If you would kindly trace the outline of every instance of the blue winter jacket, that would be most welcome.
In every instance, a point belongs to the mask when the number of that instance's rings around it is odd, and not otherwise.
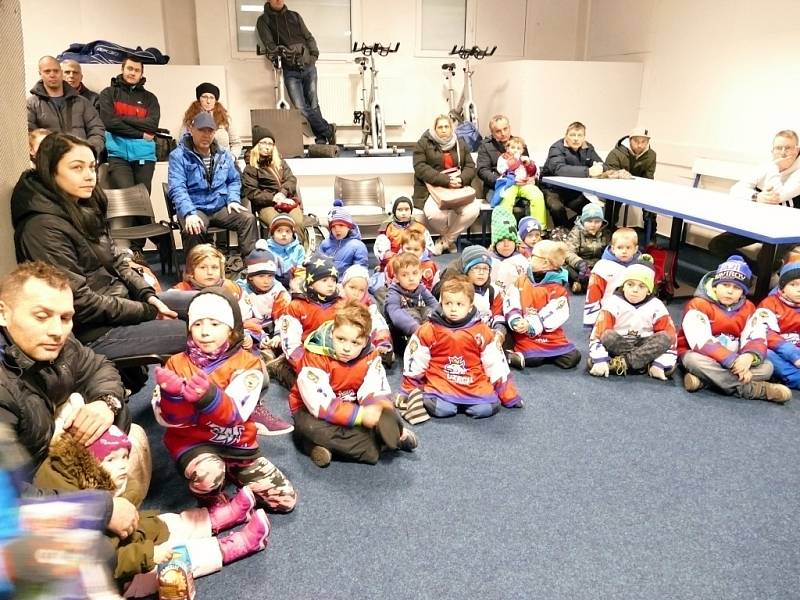
[[[185,135],[177,148],[170,153],[168,173],[169,194],[178,215],[183,219],[198,211],[211,215],[230,204],[240,202],[241,180],[232,155],[213,142],[211,146],[213,161],[211,181],[208,180],[202,158],[194,150],[191,135]]]
[[[279,265],[279,271],[276,275],[280,278],[288,274],[292,268],[302,265],[305,259],[305,249],[295,237],[290,243],[284,246],[280,245],[271,238],[267,239],[267,246],[269,251],[278,259]]]
[[[362,265],[369,270],[369,256],[367,248],[361,239],[360,232],[357,226],[354,226],[343,240],[338,240],[331,235],[320,244],[320,252],[332,258],[338,272],[341,277],[346,269],[355,264]]]

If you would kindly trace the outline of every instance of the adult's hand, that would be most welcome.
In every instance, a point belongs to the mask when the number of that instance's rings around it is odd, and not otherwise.
[[[449,187],[452,188],[457,189],[463,187],[461,178],[459,177],[455,177],[451,179],[449,183]]]
[[[126,539],[135,531],[138,526],[139,518],[138,512],[133,504],[125,498],[118,497],[113,499],[113,511],[107,529],[122,539]]]
[[[169,308],[165,303],[155,296],[151,296],[147,302],[152,305],[157,309],[158,313],[157,319],[174,319],[178,317],[177,313]]]
[[[362,414],[362,425],[367,428],[374,428],[377,424],[384,408],[383,404],[372,404],[361,408]]]
[[[589,167],[588,171],[589,177],[596,177],[603,173],[603,163],[595,161],[591,167]]]
[[[202,233],[204,229],[204,224],[202,220],[199,216],[195,215],[190,215],[185,218],[184,224],[184,229],[187,234],[192,235],[198,235]]]
[[[242,204],[237,202],[233,202],[227,205],[227,210],[228,214],[232,214],[234,212],[239,213],[248,211]]]
[[[150,141],[154,140],[155,136],[156,135],[146,132],[144,132],[142,136],[144,140]]]
[[[286,195],[282,192],[279,192],[273,195],[273,201],[277,204],[281,204],[286,203],[287,199]]]
[[[780,196],[777,192],[769,190],[771,191],[762,191],[757,194],[756,201],[760,203],[771,204],[779,204],[782,202]]]
[[[105,402],[97,400],[84,405],[67,417],[64,426],[64,430],[70,432],[78,442],[88,446],[101,437],[105,432],[113,423],[114,419],[114,415],[109,406]]]

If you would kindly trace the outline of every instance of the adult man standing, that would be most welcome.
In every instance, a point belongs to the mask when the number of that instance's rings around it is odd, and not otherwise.
[[[735,184],[730,191],[730,196],[738,200],[800,208],[800,146],[797,133],[792,130],[781,130],[774,136],[772,148],[772,159],[756,168],[749,176]],[[736,233],[726,232],[715,236],[709,243],[709,249],[715,256],[726,257],[737,253],[738,249],[754,244],[756,240]],[[790,245],[779,245],[778,252],[779,258]]]
[[[188,253],[192,246],[202,242],[204,234],[211,225],[236,231],[241,255],[243,259],[254,249],[258,231],[255,215],[240,203],[241,180],[231,153],[219,147],[214,139],[217,126],[212,116],[204,111],[196,116],[191,124],[189,133],[182,138],[177,148],[170,153],[168,175],[169,193],[184,232],[184,254]]]
[[[477,173],[484,185],[484,196],[489,202],[494,192],[496,182],[500,175],[497,171],[497,164],[499,156],[505,152],[505,145],[512,136],[508,118],[503,115],[494,115],[489,122],[489,129],[491,136],[484,139],[478,149],[476,164]],[[525,146],[523,154],[528,154],[528,150]]]
[[[318,102],[317,89],[317,72],[315,64],[319,56],[319,52],[316,41],[297,12],[288,10],[283,0],[269,0],[264,5],[264,13],[258,17],[256,27],[260,41],[270,57],[281,47],[285,47],[293,53],[293,60],[284,60],[283,65],[285,84],[293,105],[303,113],[311,128],[317,144],[335,144],[336,126],[326,121],[322,115]]]
[[[91,102],[79,95],[77,91],[63,80],[62,68],[53,56],[43,56],[38,63],[41,78],[30,91],[32,95],[27,100],[28,132],[40,128],[72,134],[88,141],[98,155],[103,150],[105,130],[103,122]]]
[[[100,437],[113,422],[126,432],[130,426],[130,415],[124,399],[124,390],[118,373],[111,363],[84,346],[71,335],[74,305],[67,275],[42,261],[21,264],[0,283],[0,421],[30,456],[34,471],[46,458],[55,426],[54,413],[67,401],[70,394],[79,392],[87,403],[65,422],[65,429],[81,443],[88,445]],[[134,506],[126,499],[108,496],[108,529],[124,539],[135,530],[139,515]],[[37,489],[29,485],[22,491],[27,495],[51,494],[58,491]]]
[[[71,59],[62,61],[61,66],[63,73],[64,80],[71,86],[83,97],[90,101],[95,108],[98,109],[99,95],[85,86],[82,82],[82,69],[80,63]]]

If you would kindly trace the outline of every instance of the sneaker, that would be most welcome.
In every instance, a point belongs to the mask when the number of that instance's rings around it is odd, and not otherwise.
[[[756,388],[756,383],[763,383],[763,390],[756,397],[763,400],[780,404],[784,404],[790,400],[792,396],[791,390],[786,386],[781,384],[765,382],[753,382],[754,386],[752,387]]]
[[[282,435],[290,433],[294,430],[294,425],[278,417],[269,411],[263,404],[259,402],[251,414],[250,419],[255,423],[258,435],[267,436],[273,436]]]
[[[269,520],[263,509],[257,509],[248,524],[240,530],[225,536],[219,537],[218,541],[222,555],[222,562],[226,565],[267,548],[271,526]]]
[[[519,369],[524,369],[525,365],[525,359],[524,355],[520,352],[512,351],[506,351],[506,356],[508,364],[512,367]]]
[[[332,458],[332,454],[330,450],[321,446],[314,446],[310,452],[310,458],[315,465],[321,468],[326,468],[331,462]]]
[[[703,387],[703,383],[701,379],[693,374],[688,372],[684,374],[683,382],[685,390],[691,393],[695,392],[699,390]]]
[[[581,283],[578,281],[576,281],[572,283],[571,288],[572,293],[577,294],[581,293],[583,291]]]
[[[627,376],[628,366],[623,356],[613,356],[609,361],[609,372],[618,376]]]
[[[415,433],[411,430],[407,428],[404,428],[403,432],[398,442],[398,449],[407,452],[413,452],[418,446],[418,439]]]

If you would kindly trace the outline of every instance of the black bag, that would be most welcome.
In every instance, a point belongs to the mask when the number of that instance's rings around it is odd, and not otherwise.
[[[176,140],[171,136],[167,130],[161,130],[156,132],[155,138],[156,150],[156,161],[161,162],[168,161],[169,155],[177,146]]]
[[[339,148],[337,145],[329,144],[313,144],[308,147],[308,158],[334,158],[338,156],[339,152]]]

